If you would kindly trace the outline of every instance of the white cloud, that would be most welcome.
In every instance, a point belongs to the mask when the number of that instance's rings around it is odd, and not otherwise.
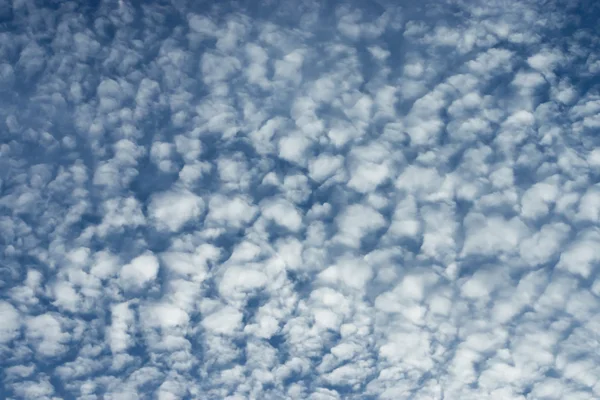
[[[174,146],[172,144],[163,142],[156,141],[152,145],[150,152],[150,157],[152,161],[160,170],[164,172],[168,172],[175,169],[170,159],[173,151]]]
[[[385,220],[381,214],[372,208],[361,204],[354,204],[347,207],[337,218],[338,232],[336,236],[336,240],[343,244],[354,248],[358,248],[363,237],[385,226]]]
[[[350,178],[348,182],[348,186],[360,192],[364,193],[373,191],[378,186],[386,181],[391,174],[390,155],[384,146],[372,144],[372,145],[354,148],[351,152],[351,157],[354,156],[355,160],[351,169]]]
[[[202,326],[209,332],[215,334],[232,335],[241,327],[242,319],[242,313],[238,310],[230,306],[226,306],[206,316],[202,322]]]
[[[42,357],[51,357],[60,356],[68,350],[67,343],[71,336],[63,330],[61,319],[57,316],[50,313],[46,313],[31,318],[26,321],[26,334],[28,338],[34,345],[37,354]]]
[[[410,165],[401,173],[396,182],[396,186],[398,189],[405,190],[409,193],[417,195],[421,195],[430,193],[436,189],[441,185],[441,178],[435,169],[436,168],[427,168]]]
[[[0,343],[4,344],[9,342],[13,339],[18,336],[21,324],[21,319],[18,311],[10,303],[4,302],[0,302],[0,314],[2,322],[0,329]]]
[[[60,281],[55,284],[53,289],[55,301],[54,302],[55,305],[70,312],[77,312],[78,309],[82,300],[72,285],[64,281]]]
[[[51,397],[55,392],[54,388],[50,382],[48,378],[39,377],[42,378],[38,381],[26,381],[16,385],[15,389],[15,393],[25,399],[52,399],[56,397]]]
[[[518,218],[514,217],[509,220],[496,216],[485,217],[481,214],[476,213],[467,215],[464,222],[466,231],[465,242],[462,251],[462,255],[492,255],[507,252],[513,252],[522,239],[527,235],[528,231],[527,227]]]
[[[330,266],[325,269],[318,275],[317,279],[330,284],[340,284],[349,288],[356,289],[364,289],[372,277],[372,269],[365,261],[347,258],[339,260],[335,265]]]
[[[408,2],[401,11],[390,3],[323,6],[317,2],[267,4],[267,14],[221,3],[204,9],[186,1],[136,6],[125,0],[98,4],[91,19],[67,7],[49,8],[41,2],[14,2],[10,16],[13,23],[0,33],[0,131],[7,133],[0,147],[0,365],[4,397],[40,399],[105,397],[115,399],[156,398],[437,399],[598,398],[598,276],[599,158],[594,133],[600,125],[600,98],[592,85],[599,65],[593,32],[581,25],[575,8],[560,9],[531,2],[440,3],[423,13]],[[0,5],[0,20],[9,11]]]
[[[588,230],[580,233],[574,241],[561,255],[557,267],[564,269],[574,274],[580,275],[584,278],[588,278],[593,270],[595,265],[600,259],[600,255],[596,250],[600,240],[600,233],[596,230]]]
[[[531,56],[527,59],[527,63],[533,68],[540,71],[546,75],[552,73],[552,70],[562,61],[563,57],[559,52],[552,51],[548,50],[544,50],[540,52]]]
[[[188,222],[198,219],[204,211],[204,201],[198,196],[188,191],[173,191],[164,192],[158,193],[153,196],[148,207],[148,213],[159,229],[165,229],[174,232],[178,231],[184,227]]]
[[[220,255],[220,250],[209,244],[201,244],[194,249],[194,252],[173,251],[162,253],[160,257],[166,268],[173,274],[189,277],[196,282],[201,282],[207,277],[208,271],[208,262],[217,260]]]
[[[215,36],[217,32],[217,27],[214,23],[210,18],[200,15],[194,14],[190,14],[188,17],[188,23],[191,29],[195,32],[209,36]]]
[[[274,78],[277,79],[292,81],[293,82],[298,83],[302,80],[302,75],[300,70],[304,61],[303,51],[299,50],[295,50],[287,54],[280,60],[275,61],[274,66]]]
[[[549,211],[549,206],[558,198],[559,190],[553,183],[538,182],[526,191],[521,198],[521,215],[526,218],[539,218],[547,215]]]
[[[486,51],[467,63],[469,69],[476,73],[480,74],[486,77],[495,73],[505,73],[510,71],[513,67],[513,61],[514,53],[506,49],[500,48],[494,48]]]
[[[188,324],[189,320],[189,316],[185,311],[174,305],[166,303],[159,303],[146,306],[142,310],[141,315],[144,324],[150,327],[160,327],[164,329],[184,326]]]
[[[563,244],[571,230],[569,226],[563,223],[548,224],[543,226],[530,237],[524,239],[519,246],[520,255],[522,259],[531,265],[536,265],[543,264],[549,261],[563,248]]]
[[[395,237],[416,237],[421,229],[421,224],[415,197],[410,195],[397,202],[388,232],[392,235],[390,238]]]
[[[119,277],[121,285],[127,288],[127,287],[140,288],[154,281],[157,276],[159,268],[159,262],[155,255],[151,253],[146,253],[136,257],[127,264],[122,267],[119,272]]]
[[[131,336],[132,326],[135,321],[135,316],[129,305],[127,302],[118,304],[112,306],[111,311],[111,316],[112,322],[109,330],[108,331],[107,338],[111,351],[114,353],[122,352],[132,345],[133,341]]]
[[[281,199],[269,201],[261,204],[262,215],[266,218],[294,232],[296,232],[301,229],[303,223],[301,214],[292,204],[285,200]]]
[[[238,197],[228,198],[221,195],[217,195],[209,200],[209,210],[206,219],[207,222],[212,221],[219,223],[223,222],[239,228],[248,223],[252,220],[257,212],[257,207],[253,205],[245,197]]]
[[[581,197],[576,218],[580,220],[585,220],[593,222],[598,222],[600,219],[600,187],[596,185],[589,188],[583,196]]]
[[[262,288],[267,284],[268,280],[267,276],[263,272],[253,269],[248,265],[243,266],[228,266],[219,285],[219,290],[224,298],[240,296],[245,292],[250,292]]]
[[[132,197],[124,197],[120,198],[109,199],[103,203],[103,208],[104,214],[102,223],[97,227],[97,231],[100,236],[104,236],[114,230],[119,230],[128,227],[137,227],[145,224],[146,220],[142,210],[142,207],[138,200]]]
[[[231,76],[241,68],[241,64],[237,58],[229,56],[223,56],[210,53],[206,53],[202,56],[201,67],[204,83],[211,84],[231,78]]]
[[[343,170],[343,162],[344,160],[342,156],[334,156],[327,153],[323,153],[309,162],[309,173],[310,177],[318,182],[322,182],[328,178],[340,172],[340,170]]]

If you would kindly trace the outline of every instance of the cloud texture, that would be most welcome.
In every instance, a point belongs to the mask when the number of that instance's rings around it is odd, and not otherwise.
[[[527,1],[369,2],[265,1],[261,3],[164,1],[33,2],[0,0],[0,306],[0,395],[16,399],[424,399],[600,399],[600,85],[600,40],[596,28],[600,12],[594,1]]]

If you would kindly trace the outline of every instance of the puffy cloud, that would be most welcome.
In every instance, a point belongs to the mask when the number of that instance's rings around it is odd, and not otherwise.
[[[293,205],[287,201],[282,199],[278,199],[276,200],[268,201],[262,205],[262,215],[266,218],[281,226],[286,228],[296,233],[302,226],[302,216],[298,210]]]
[[[368,264],[361,260],[345,259],[341,259],[334,265],[328,267],[321,272],[318,276],[318,280],[334,285],[339,284],[354,289],[363,289],[369,282],[372,277],[372,269]]]
[[[9,342],[13,339],[19,335],[19,331],[21,326],[21,319],[18,310],[14,306],[7,302],[0,302],[0,313],[2,321],[3,321],[2,326],[0,329],[0,342],[4,344]]]
[[[125,350],[133,344],[133,341],[130,333],[133,329],[133,325],[135,321],[135,316],[133,310],[131,310],[129,303],[122,303],[111,306],[111,318],[112,322],[107,337],[111,351],[117,353]]]
[[[595,14],[579,3],[563,7],[533,2],[447,2],[422,10],[414,4],[336,4],[269,2],[266,13],[225,3],[207,7],[184,1],[141,4],[100,2],[91,9],[21,1],[0,9],[0,20],[7,21],[0,37],[0,195],[0,368],[4,373],[1,388],[4,398],[98,398],[339,399],[344,398],[485,399],[600,398],[598,379],[598,243],[600,153],[595,135],[600,123],[600,96],[593,86],[600,67],[596,34],[586,25]]]
[[[519,251],[522,259],[531,265],[540,265],[550,261],[563,247],[563,243],[567,239],[571,229],[569,226],[563,223],[548,224],[543,226],[530,237],[525,238],[519,245]]]
[[[339,242],[350,247],[358,248],[362,240],[366,235],[384,227],[386,222],[384,218],[379,212],[368,206],[361,204],[354,204],[347,207],[337,218],[338,231],[336,238]]]
[[[176,232],[182,229],[188,222],[196,220],[203,214],[205,205],[202,198],[188,191],[168,191],[154,194],[148,206],[148,213],[150,217],[155,223],[158,229],[165,229],[172,232]]]
[[[580,275],[585,278],[588,278],[594,269],[594,265],[598,262],[600,256],[596,250],[600,237],[600,233],[596,230],[587,230],[580,233],[574,241],[567,248],[561,255],[557,267],[564,269],[574,274]]]
[[[50,313],[46,313],[30,318],[26,323],[26,334],[29,340],[33,342],[37,354],[42,357],[55,357],[64,354],[68,349],[67,345],[71,335],[64,331],[62,322],[59,316]]]
[[[343,164],[344,160],[342,156],[335,156],[325,153],[315,158],[310,161],[309,166],[309,171],[310,177],[318,182],[321,182],[334,175],[339,173],[343,168]]]
[[[372,144],[371,146],[358,147],[352,150],[351,154],[355,160],[350,173],[350,178],[348,182],[348,186],[362,193],[371,192],[380,185],[384,183],[391,174],[390,155],[383,145]]]
[[[229,266],[225,272],[221,281],[219,289],[223,297],[238,296],[245,292],[251,292],[264,287],[268,281],[268,277],[261,271],[253,269],[247,265],[245,266]]]
[[[464,221],[466,234],[465,241],[461,254],[468,255],[474,254],[485,255],[492,255],[515,251],[516,247],[522,238],[526,237],[528,230],[525,224],[519,219],[515,217],[507,220],[499,216],[491,216],[486,218],[482,214],[474,213],[466,216]]]
[[[157,276],[159,268],[159,262],[155,255],[151,253],[147,253],[138,256],[122,267],[119,273],[119,278],[122,286],[126,287],[140,288],[149,283],[153,282]]]
[[[213,221],[216,223],[221,223],[230,224],[234,227],[238,228],[250,222],[254,217],[257,212],[257,207],[251,204],[247,199],[240,197],[229,198],[218,194],[209,201],[209,210],[206,218],[206,222]]]
[[[185,326],[189,321],[189,316],[185,311],[171,304],[164,303],[162,304],[153,304],[143,308],[141,316],[145,325],[152,327],[160,327],[164,329]]]
[[[230,306],[226,306],[213,312],[206,316],[202,321],[202,326],[210,333],[216,334],[231,335],[235,333],[241,326],[243,314],[240,311]]]
[[[146,219],[143,213],[141,204],[138,200],[132,197],[122,197],[120,198],[115,198],[105,201],[102,206],[103,210],[103,222],[96,227],[97,231],[100,236],[104,236],[114,230],[118,231],[129,226],[133,228],[146,224]]]
[[[396,187],[401,190],[404,190],[412,194],[421,195],[430,193],[438,188],[441,184],[442,180],[435,168],[429,168],[411,165],[409,166],[401,173],[396,182]]]

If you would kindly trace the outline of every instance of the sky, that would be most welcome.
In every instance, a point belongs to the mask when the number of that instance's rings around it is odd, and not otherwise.
[[[600,398],[600,35],[600,3],[590,0],[257,1],[127,0],[72,1],[0,0],[0,399],[99,399],[202,399],[579,400]]]

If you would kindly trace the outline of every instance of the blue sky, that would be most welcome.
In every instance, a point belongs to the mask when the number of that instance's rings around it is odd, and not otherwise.
[[[595,29],[600,10],[593,1],[320,2],[316,1],[198,2],[184,0],[69,2],[14,0],[0,3],[0,399],[406,399],[575,400],[600,398],[600,138],[600,39]]]

